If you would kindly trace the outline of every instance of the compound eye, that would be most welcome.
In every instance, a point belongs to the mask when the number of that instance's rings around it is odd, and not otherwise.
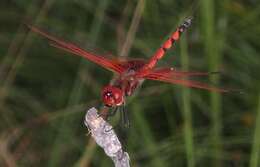
[[[104,88],[102,94],[102,99],[105,105],[111,106],[120,105],[122,104],[123,100],[123,96],[122,92],[119,88],[111,86],[108,86]]]
[[[103,100],[106,106],[109,107],[113,106],[115,103],[115,101],[113,93],[111,91],[107,91],[105,92],[104,92],[103,96]]]
[[[113,96],[112,92],[108,91],[110,92],[106,92],[105,95],[106,98],[112,98]]]

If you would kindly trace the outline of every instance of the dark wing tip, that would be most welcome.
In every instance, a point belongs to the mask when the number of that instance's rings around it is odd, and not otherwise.
[[[214,72],[209,72],[209,74],[213,75],[217,74],[221,74],[223,72],[219,71],[212,71]]]
[[[24,20],[21,22],[22,24],[23,25],[30,30],[31,30],[35,29],[32,22],[27,20]]]
[[[239,94],[245,94],[245,92],[243,90],[239,89],[227,89],[226,93]]]

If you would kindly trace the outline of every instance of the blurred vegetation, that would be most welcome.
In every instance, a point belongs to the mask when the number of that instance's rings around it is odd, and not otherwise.
[[[260,67],[260,2],[256,0],[215,1],[205,0],[182,0],[177,1],[165,0],[158,1],[154,0],[124,1],[102,0],[41,0],[37,1],[1,0],[0,5],[0,114],[0,166],[46,166],[50,167],[65,166],[85,167],[90,166],[113,166],[112,162],[87,134],[87,129],[83,125],[85,111],[92,106],[101,106],[100,89],[111,80],[113,74],[88,61],[59,50],[48,45],[48,41],[32,33],[24,26],[24,22],[36,25],[55,35],[78,44],[86,49],[95,49],[97,53],[112,54],[116,56],[140,57],[148,59],[173,30],[188,16],[194,16],[194,23],[177,44],[163,59],[158,65],[164,66],[168,65],[185,70],[216,71],[221,71],[222,75],[212,77],[204,80],[219,86],[242,89],[244,94],[218,94],[202,90],[191,89],[153,81],[146,81],[139,92],[133,97],[128,100],[127,108],[130,113],[131,126],[127,133],[126,143],[125,147],[130,154],[132,166],[168,167],[166,166],[232,166],[236,167],[245,166],[255,167],[260,166],[260,79],[259,73]]]

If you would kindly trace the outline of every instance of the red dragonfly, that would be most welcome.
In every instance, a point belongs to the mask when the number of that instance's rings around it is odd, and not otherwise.
[[[120,106],[124,106],[127,96],[131,96],[135,91],[142,83],[146,79],[151,80],[155,80],[169,83],[174,84],[182,85],[188,87],[204,89],[211,91],[220,92],[227,92],[230,90],[215,87],[196,81],[186,79],[192,76],[206,76],[212,73],[207,72],[197,72],[179,71],[172,68],[160,67],[162,68],[155,68],[157,63],[165,54],[167,50],[171,48],[176,41],[178,41],[181,35],[191,24],[192,18],[187,18],[172,34],[157,50],[151,58],[147,61],[136,59],[125,60],[113,59],[94,54],[88,51],[84,50],[76,45],[72,43],[66,42],[55,37],[35,27],[29,25],[28,27],[34,32],[39,34],[45,37],[50,41],[50,45],[55,47],[85,58],[117,74],[117,77],[114,82],[104,87],[101,93],[102,99],[105,106],[118,108]]]

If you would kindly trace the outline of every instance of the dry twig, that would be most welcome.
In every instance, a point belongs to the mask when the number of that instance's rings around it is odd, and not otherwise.
[[[111,125],[105,121],[102,117],[98,115],[97,111],[94,107],[90,109],[89,109],[86,114],[84,123],[88,128],[91,135],[94,139],[98,145],[102,147],[107,155],[112,159],[115,165],[115,167],[130,167],[129,162],[129,158],[128,153],[123,151],[122,146],[118,138]]]

